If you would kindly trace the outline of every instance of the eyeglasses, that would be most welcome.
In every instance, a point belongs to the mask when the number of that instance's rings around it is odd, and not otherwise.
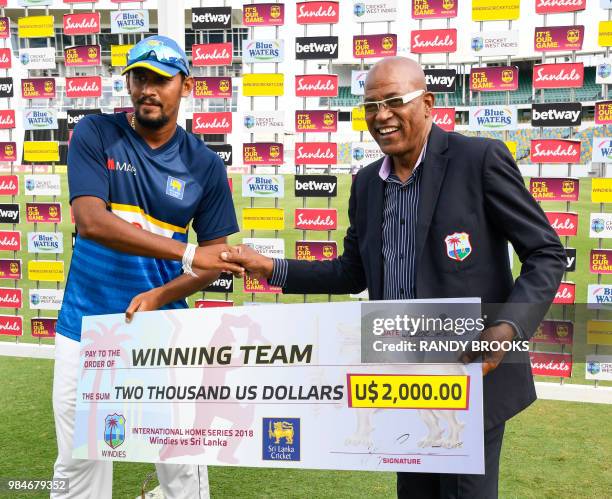
[[[397,109],[414,100],[425,93],[426,90],[420,89],[401,96],[396,96],[378,101],[371,101],[365,102],[361,105],[364,109],[366,115],[375,115],[383,105],[389,109]]]
[[[170,47],[163,45],[152,46],[143,44],[141,47],[135,47],[130,52],[128,56],[128,66],[136,62],[149,60],[152,58],[163,64],[168,64],[178,68],[187,75],[189,75],[189,71],[185,61],[179,53]]]

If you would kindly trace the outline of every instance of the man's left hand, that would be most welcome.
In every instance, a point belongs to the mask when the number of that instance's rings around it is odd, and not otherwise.
[[[131,301],[125,313],[125,319],[127,323],[131,323],[135,312],[153,311],[159,309],[163,304],[162,302],[159,288],[155,288],[148,291],[136,295]]]
[[[494,351],[477,352],[471,351],[464,352],[461,356],[460,360],[466,364],[472,362],[482,355],[482,364],[483,376],[487,374],[491,371],[497,368],[502,361],[506,351],[500,350]],[[509,323],[499,323],[484,330],[480,336],[479,340],[489,342],[497,342],[512,341],[515,337],[515,330]]]

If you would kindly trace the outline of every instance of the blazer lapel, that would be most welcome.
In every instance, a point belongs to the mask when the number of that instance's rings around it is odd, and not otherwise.
[[[372,276],[370,294],[370,299],[382,299],[382,268],[383,264],[382,249],[382,226],[383,214],[384,192],[384,182],[378,174],[378,167],[376,172],[369,182],[368,189],[368,201],[367,205],[368,227],[368,245],[369,255],[368,260]]]
[[[448,157],[442,154],[446,151],[448,144],[448,140],[447,133],[433,123],[429,138],[424,162],[421,166],[423,167],[422,176],[420,186],[417,216],[416,240],[415,251],[417,273],[419,266],[419,262],[429,230],[448,163]]]

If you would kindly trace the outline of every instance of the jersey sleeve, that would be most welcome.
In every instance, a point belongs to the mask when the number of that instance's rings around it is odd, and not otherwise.
[[[100,133],[93,121],[92,117],[86,117],[79,122],[75,128],[69,144],[67,164],[68,170],[68,179],[71,203],[77,196],[95,196],[109,203],[109,176]]]
[[[193,227],[196,233],[198,242],[207,241],[232,234],[239,231],[226,171],[222,161],[215,155],[207,181],[203,188],[203,194],[193,221]]]

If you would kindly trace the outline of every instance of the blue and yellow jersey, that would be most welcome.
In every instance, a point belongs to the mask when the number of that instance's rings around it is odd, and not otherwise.
[[[236,219],[225,168],[219,157],[194,136],[177,127],[174,136],[160,148],[153,149],[131,128],[124,113],[112,115],[90,115],[82,119],[74,130],[68,153],[68,177],[71,201],[80,196],[95,196],[105,201],[109,210],[127,222],[159,235],[186,242],[190,224],[196,233],[198,241],[206,241],[229,235],[239,230]],[[77,235],[62,308],[58,320],[57,329],[59,333],[76,340],[80,340],[82,316],[124,312],[133,297],[140,293],[162,285],[179,276],[181,272],[181,262],[137,256],[117,251]],[[168,304],[164,308],[185,308],[187,303],[183,300]]]

